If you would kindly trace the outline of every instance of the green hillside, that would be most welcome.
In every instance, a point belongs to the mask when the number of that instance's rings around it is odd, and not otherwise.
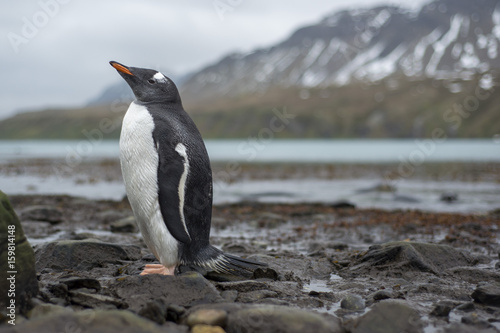
[[[261,95],[256,94],[216,100],[198,100],[183,95],[184,105],[206,138],[245,138],[252,136],[287,138],[397,138],[430,137],[435,129],[441,129],[449,136],[460,138],[487,138],[500,133],[500,95],[493,89],[487,91],[480,89],[478,80],[454,82],[430,80],[412,82],[393,78],[380,84],[358,84],[341,87],[331,87],[323,89],[274,88]],[[99,130],[105,139],[119,138],[119,128],[126,106],[119,107],[105,106],[76,109],[45,110],[20,114],[0,122],[0,139],[79,139]],[[289,117],[282,121],[284,109]],[[460,92],[453,93],[449,91],[459,88]]]

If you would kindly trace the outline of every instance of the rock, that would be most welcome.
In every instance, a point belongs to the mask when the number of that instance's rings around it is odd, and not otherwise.
[[[113,233],[114,232],[133,233],[137,231],[135,219],[133,216],[131,216],[119,220],[114,222],[110,225],[110,229]]]
[[[342,299],[340,305],[342,309],[353,311],[360,311],[365,309],[365,302],[363,298],[357,295],[351,294],[348,295]]]
[[[141,250],[138,246],[132,245],[122,245],[102,242],[98,240],[90,239],[84,240],[63,240],[51,242],[45,245],[36,251],[36,263],[39,270],[46,268],[51,268],[57,270],[70,269],[86,271],[95,267],[99,267],[106,263],[119,263],[124,260],[131,260],[133,261],[141,259]]]
[[[458,199],[458,195],[455,193],[442,193],[440,197],[440,201],[448,203],[452,203],[457,201]]]
[[[387,290],[380,290],[376,292],[370,297],[375,301],[379,301],[381,300],[393,298],[393,297],[392,293]]]
[[[436,304],[430,313],[430,315],[438,317],[448,317],[451,310],[455,307],[453,303],[445,301],[441,301]]]
[[[203,325],[218,326],[225,327],[227,322],[228,315],[226,311],[222,310],[212,309],[200,309],[190,314],[187,318],[186,322],[189,327],[192,327],[196,325]]]
[[[223,300],[215,287],[198,273],[194,272],[190,272],[175,276],[156,275],[134,276],[129,276],[117,279],[115,282],[110,284],[108,288],[110,292],[128,304],[130,310],[138,313],[141,308],[153,299],[162,299],[165,304],[176,304],[185,307],[190,307],[199,304],[204,304],[218,302]]]
[[[225,333],[224,329],[218,326],[212,326],[199,324],[193,327],[192,328],[191,333]]]
[[[175,322],[179,322],[180,319],[182,315],[186,312],[185,308],[182,307],[175,304],[171,304],[167,306],[166,319],[169,321]]]
[[[456,311],[457,310],[465,312],[471,312],[475,310],[476,309],[474,303],[472,302],[468,302],[463,304],[462,304],[456,307]]]
[[[88,278],[72,277],[74,278],[60,279],[59,282],[64,284],[66,285],[68,290],[83,288],[93,289],[97,292],[100,291],[101,287],[100,282],[97,280],[92,278]]]
[[[266,267],[267,268],[257,268],[253,273],[253,279],[270,279],[275,281],[278,280],[278,274],[274,269]]]
[[[15,311],[24,315],[30,308],[30,299],[38,294],[39,290],[35,267],[35,256],[32,248],[25,236],[20,222],[9,201],[7,195],[0,191],[0,236],[0,269],[0,289],[2,294],[0,298],[0,317],[4,317],[9,314],[8,320],[13,319]]]
[[[248,292],[240,293],[239,292],[237,299],[235,299],[239,302],[246,303],[252,303],[265,298],[273,298],[279,296],[276,292],[268,290],[257,290]]]
[[[487,321],[482,319],[477,316],[478,315],[474,313],[461,317],[461,322],[468,325],[473,326],[476,328],[484,329],[493,328],[493,326]]]
[[[499,333],[497,332],[499,331],[494,328],[480,329],[479,328],[466,325],[462,324],[454,323],[449,327],[447,327],[444,331],[444,333]]]
[[[27,318],[32,319],[34,319],[51,315],[55,315],[73,313],[74,311],[70,308],[57,305],[49,304],[38,304],[31,310],[27,313]]]
[[[153,321],[161,325],[166,321],[167,308],[163,302],[155,300],[145,304],[139,311],[138,314],[143,317]]]
[[[227,302],[235,302],[238,296],[238,292],[235,290],[226,290],[221,292],[221,297]]]
[[[279,332],[296,333],[294,332],[336,333],[345,332],[342,326],[339,318],[326,314],[320,314],[313,312],[281,305],[228,303],[217,303],[219,304],[201,305],[193,307],[181,322],[185,322],[187,317],[191,314],[201,309],[222,310],[228,314],[227,321],[225,328],[226,332],[269,333]]]
[[[415,272],[427,272],[435,274],[440,274],[446,269],[458,266],[469,266],[474,264],[474,258],[468,254],[449,246],[414,242],[392,242],[379,245],[371,246],[367,252],[354,262],[350,270],[358,274],[381,273],[397,277]]]
[[[327,333],[344,332],[339,319],[331,316],[326,316],[303,310],[284,306],[268,305],[253,305],[255,306],[244,307],[237,311],[230,314],[228,318],[227,329],[228,332],[248,332],[271,333],[277,332],[298,333],[308,332],[323,333]]]
[[[57,224],[63,221],[63,215],[61,210],[55,207],[40,205],[35,206],[30,206],[23,209],[20,213],[20,217],[23,222],[27,220],[32,221],[49,222],[51,224]]]
[[[350,332],[355,333],[397,333],[404,332],[408,333],[423,332],[421,319],[417,311],[411,308],[406,304],[402,302],[393,300],[384,300],[375,304],[369,312],[360,317],[355,319],[353,323]]]
[[[487,282],[479,285],[474,291],[471,296],[474,300],[476,302],[491,306],[500,307],[500,283],[496,282],[496,283],[491,282],[491,283]]]
[[[87,308],[100,309],[111,310],[119,308],[119,309],[123,309],[127,308],[127,305],[119,299],[113,297],[100,294],[95,294],[82,291],[70,291],[69,294],[71,303],[79,305]]]
[[[445,271],[445,273],[450,275],[456,278],[459,278],[470,283],[474,283],[475,284],[480,283],[484,281],[500,281],[500,273],[492,271],[474,267],[455,267],[457,268],[452,268]]]
[[[356,207],[356,205],[348,201],[336,201],[338,202],[333,202],[330,206],[335,209],[355,209]]]
[[[188,333],[188,327],[171,324],[166,327],[161,327],[149,320],[140,317],[129,311],[109,310],[101,310],[97,311],[91,310],[86,310],[70,313],[58,314],[40,317],[33,320],[25,321],[24,323],[2,331],[2,333],[20,332],[27,333],[50,332],[81,332],[104,333],[134,333],[138,332],[147,333],[159,333],[167,331],[170,333]]]
[[[269,289],[269,285],[265,282],[261,281],[257,281],[247,280],[246,281],[230,282],[218,283],[216,286],[222,290],[235,290],[239,292],[246,292],[258,290]]]

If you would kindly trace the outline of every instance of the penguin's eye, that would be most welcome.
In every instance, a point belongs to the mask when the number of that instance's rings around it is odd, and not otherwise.
[[[149,79],[148,82],[148,83],[153,84],[157,83],[155,82],[157,81],[153,79]]]

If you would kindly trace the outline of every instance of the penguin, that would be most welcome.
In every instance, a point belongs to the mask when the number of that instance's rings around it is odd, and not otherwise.
[[[198,129],[183,107],[178,89],[172,80],[157,70],[134,67],[129,67],[114,61],[109,62],[129,85],[136,98],[130,105],[123,119],[119,144],[121,169],[127,195],[137,223],[146,245],[161,264],[147,264],[140,275],[153,274],[175,275],[176,268],[180,265],[194,265],[210,271],[239,275],[267,265],[263,263],[245,259],[225,253],[211,245],[209,241],[211,222],[213,186],[210,162],[204,142]]]

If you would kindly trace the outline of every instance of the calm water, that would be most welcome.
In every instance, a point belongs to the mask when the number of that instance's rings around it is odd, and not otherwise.
[[[321,163],[370,163],[411,162],[415,164],[426,162],[473,161],[500,161],[500,140],[449,140],[438,143],[428,140],[279,140],[261,141],[254,139],[246,140],[207,140],[206,145],[212,161],[224,161],[233,160],[241,162],[298,162]],[[118,158],[118,141],[111,141],[93,142],[86,140],[79,141],[0,141],[0,163],[13,159],[36,158],[100,158]]]
[[[395,192],[373,191],[384,179],[367,175],[349,179],[317,179],[312,174],[300,179],[287,179],[255,180],[239,177],[228,183],[218,179],[214,182],[214,204],[252,200],[266,202],[321,202],[328,203],[346,199],[361,208],[406,209],[445,212],[470,212],[483,214],[500,207],[500,184],[496,182],[434,181],[422,181],[403,178],[395,185]],[[341,163],[389,163],[418,165],[428,162],[500,162],[500,144],[492,140],[451,140],[437,144],[430,141],[398,140],[294,140],[262,142],[249,140],[208,140],[206,144],[212,161],[266,162]],[[118,141],[94,143],[84,141],[0,141],[0,189],[8,194],[66,194],[91,198],[119,200],[126,194],[122,181],[81,182],[75,177],[60,177],[50,174],[23,173],[17,174],[1,174],[1,164],[10,161],[35,158],[74,159],[85,159],[118,158]],[[441,201],[441,196],[446,193],[458,194],[458,199],[452,204]]]

